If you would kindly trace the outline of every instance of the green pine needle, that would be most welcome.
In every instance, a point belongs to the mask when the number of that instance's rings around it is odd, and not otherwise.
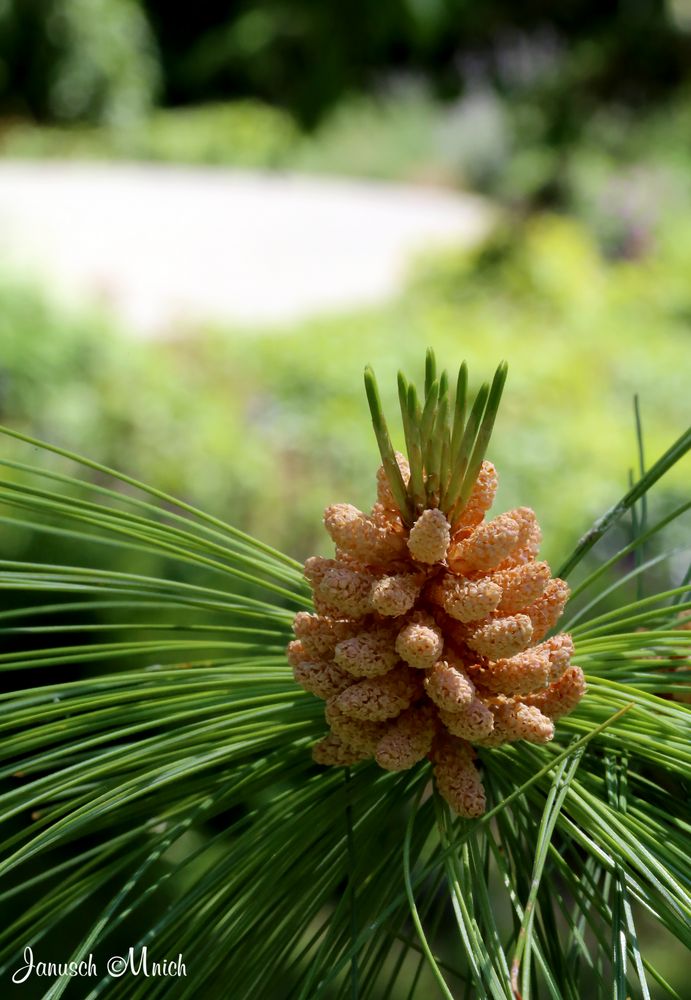
[[[392,446],[382,408],[376,381],[373,371],[368,366],[364,375],[366,391],[373,425],[383,464],[392,493],[406,524],[412,524],[412,510],[407,494],[407,490],[395,456],[395,452]]]
[[[460,494],[485,410],[489,394],[489,386],[485,382],[480,388],[472,406],[457,452],[452,458],[452,467],[451,476],[448,487],[443,499],[443,507],[452,524],[460,514],[459,505]]]
[[[425,399],[427,399],[430,393],[432,387],[436,379],[436,372],[437,368],[436,363],[436,358],[434,352],[431,348],[428,348],[426,353],[425,370]]]
[[[506,362],[502,362],[497,369],[487,398],[487,402],[473,447],[472,452],[468,460],[458,498],[455,504],[455,517],[459,516],[467,503],[475,483],[486,453],[496,418],[507,375],[508,369]]]
[[[426,505],[425,482],[423,460],[423,449],[420,406],[414,385],[410,384],[407,390],[406,408],[408,431],[408,442],[410,473],[409,492],[417,518]]]
[[[508,370],[504,361],[497,368],[491,387],[483,383],[478,393],[466,424],[468,369],[465,362],[460,366],[453,405],[449,400],[449,379],[445,370],[437,377],[436,358],[430,348],[426,356],[423,406],[421,407],[415,387],[402,372],[398,372],[398,397],[410,471],[407,493],[408,501],[402,509],[404,523],[408,526],[427,507],[440,507],[453,523],[459,518],[469,498],[487,450],[498,410]],[[383,455],[389,451],[390,446],[373,373],[368,368],[366,378],[367,391],[375,432]],[[400,489],[400,484],[391,484],[392,492]],[[449,427],[449,415],[452,410],[453,416]]]

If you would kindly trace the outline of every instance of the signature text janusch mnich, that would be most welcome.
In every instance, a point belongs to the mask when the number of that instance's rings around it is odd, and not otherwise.
[[[150,978],[173,977],[187,977],[187,970],[181,954],[172,959],[155,960],[149,956],[147,945],[138,950],[131,946],[125,955],[111,955],[105,962],[105,973],[112,978],[119,978],[127,974],[137,977]],[[55,978],[64,976],[89,978],[98,977],[101,973],[92,954],[79,959],[64,962],[42,961],[35,956],[31,947],[27,946],[23,953],[23,964],[13,972],[12,983],[19,984],[25,982],[32,976]]]

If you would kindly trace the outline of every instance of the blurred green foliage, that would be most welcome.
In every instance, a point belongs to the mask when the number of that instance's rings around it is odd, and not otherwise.
[[[298,141],[298,130],[288,114],[256,101],[248,100],[153,112],[145,118],[118,129],[80,124],[71,127],[39,126],[21,122],[6,127],[0,138],[0,152],[9,157],[103,159],[133,159],[192,164],[222,164],[243,167],[276,167],[288,162]]]
[[[539,85],[554,109],[553,125],[563,133],[578,124],[579,111],[587,112],[592,100],[623,100],[639,105],[670,91],[689,74],[689,39],[679,5],[653,0],[625,4],[588,0],[556,5],[545,0],[530,0],[519,5],[502,0],[469,3],[465,0],[353,0],[347,5],[309,0],[244,0],[230,5],[222,0],[210,0],[187,8],[183,17],[165,0],[143,0],[160,47],[167,102],[180,103],[251,94],[287,108],[302,122],[312,125],[349,94],[370,90],[389,77],[404,75],[427,79],[439,96],[457,96],[481,74],[501,92]]]
[[[150,110],[158,93],[160,73],[156,44],[148,22],[137,0],[0,0],[0,103],[6,114],[35,117],[42,120],[75,121],[91,120],[121,127],[141,118]]]
[[[623,107],[636,116],[682,90],[690,81],[691,32],[685,1],[642,0],[627,4],[589,0],[563,5],[534,0],[519,6],[500,0],[475,5],[464,0],[378,0],[355,0],[346,6],[309,0],[242,0],[234,4],[213,0],[181,9],[165,0],[0,0],[0,113],[37,119],[127,124],[143,114],[158,96],[166,107],[252,97],[283,109],[311,129],[352,96],[384,92],[395,81],[418,81],[437,98],[454,101],[481,92],[538,114],[541,143],[558,157],[575,144],[602,107]],[[542,194],[555,193],[560,181],[558,169]]]
[[[648,457],[653,460],[685,426],[687,389],[685,366],[691,305],[685,254],[691,235],[678,226],[660,234],[656,256],[638,260],[606,260],[584,226],[552,214],[506,225],[476,252],[451,252],[420,262],[406,293],[392,305],[343,317],[308,322],[286,332],[179,331],[186,335],[169,343],[136,343],[116,335],[92,316],[62,316],[31,291],[6,284],[0,290],[0,419],[187,497],[298,557],[326,547],[319,520],[325,504],[347,500],[362,507],[372,503],[377,453],[362,389],[362,369],[367,362],[375,366],[392,426],[396,426],[395,376],[397,368],[419,369],[426,345],[434,346],[441,364],[452,366],[467,357],[475,385],[488,376],[501,356],[510,360],[509,381],[490,452],[501,472],[499,510],[521,502],[535,507],[545,530],[545,557],[558,559],[606,505],[621,496],[636,460],[632,394],[640,393]],[[669,479],[669,488],[681,489],[683,469]]]
[[[132,133],[133,155],[162,161],[222,164],[230,160],[235,166],[251,166],[274,167],[284,163],[297,139],[297,129],[290,117],[278,110],[256,101],[245,101],[156,112],[143,127]]]

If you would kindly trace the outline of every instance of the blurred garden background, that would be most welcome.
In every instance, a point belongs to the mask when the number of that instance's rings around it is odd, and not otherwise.
[[[452,371],[466,357],[475,387],[506,357],[510,374],[489,457],[500,467],[499,511],[521,503],[534,507],[545,532],[543,551],[555,568],[587,528],[677,436],[688,422],[691,312],[691,0],[573,0],[569,3],[444,0],[202,2],[180,8],[160,0],[0,0],[0,422],[123,471],[205,509],[300,559],[328,549],[320,514],[329,502],[372,503],[378,457],[361,383],[364,364],[373,364],[394,428],[396,369],[421,373],[426,346]],[[79,242],[88,223],[106,250],[125,234],[119,260],[131,263],[142,288],[156,287],[172,308],[145,320],[118,302],[116,273],[80,297],[60,286],[62,255],[90,256],[90,245],[56,248],[54,224],[62,210],[62,230]],[[3,558],[60,562],[74,539],[6,527],[0,516]],[[179,280],[166,261],[195,258],[209,310],[174,312]],[[688,464],[681,463],[649,498],[660,514],[688,492]],[[231,183],[240,209],[257,204],[257,223],[215,219],[216,191]],[[122,178],[171,214],[156,234],[146,204],[127,203]],[[82,558],[124,569],[122,551],[85,541]],[[680,971],[685,957],[651,941],[647,953],[662,970]],[[218,234],[218,255],[197,244],[197,203],[207,212],[204,232]],[[9,462],[51,461],[5,439],[2,454]],[[125,227],[111,234],[97,213],[111,205]],[[378,260],[380,228],[391,225],[388,265]],[[345,246],[339,239],[350,200],[358,209]],[[658,570],[677,585],[686,568],[681,559]],[[223,313],[233,281],[246,311]],[[153,558],[136,553],[126,569],[150,572]],[[638,393],[645,454],[636,437],[633,396]],[[183,207],[174,201],[177,182],[195,190]],[[292,280],[311,293],[293,303],[288,294]],[[316,218],[309,220],[292,210],[305,203]],[[613,552],[629,524],[607,542]],[[408,211],[428,221],[408,226]],[[70,205],[58,204],[70,185]]]
[[[238,3],[206,2],[182,13],[157,0],[6,0],[0,4],[0,151],[6,179],[26,171],[49,203],[53,162],[73,164],[79,190],[86,164],[99,171],[98,197],[106,204],[126,161],[155,161],[163,171],[195,164],[194,183],[212,186],[219,176],[342,178],[376,181],[373,198],[388,196],[391,182],[430,197],[481,195],[482,224],[440,247],[419,242],[400,287],[382,300],[350,304],[261,323],[182,316],[143,338],[108,301],[67,301],[40,270],[33,273],[17,255],[9,226],[0,237],[0,416],[2,421],[120,468],[200,504],[300,557],[322,546],[319,511],[334,499],[368,503],[376,454],[360,387],[363,364],[373,363],[392,408],[395,369],[420,365],[426,344],[449,366],[467,357],[478,380],[503,356],[511,362],[510,381],[493,448],[502,472],[501,504],[532,503],[545,527],[547,555],[556,558],[621,491],[636,459],[632,396],[639,393],[648,455],[656,456],[685,424],[691,313],[691,5],[685,0],[555,5],[397,0],[347,6],[290,0]],[[315,248],[323,278],[337,288],[343,260],[327,238]],[[232,229],[224,234],[228,253],[208,263],[217,281],[232,283],[232,260],[242,256]],[[251,288],[259,303],[270,301],[281,263],[272,257]],[[137,259],[141,281],[166,285],[167,275],[152,253]],[[41,214],[30,218],[35,241],[42,242]],[[300,255],[300,219],[296,220],[294,253]],[[363,255],[373,234],[360,232]]]

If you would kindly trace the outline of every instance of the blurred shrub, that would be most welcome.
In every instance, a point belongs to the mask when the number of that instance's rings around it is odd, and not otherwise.
[[[158,111],[124,129],[118,130],[80,125],[60,128],[19,123],[7,128],[0,138],[0,152],[6,156],[99,159],[135,159],[194,164],[221,164],[245,167],[273,167],[283,165],[288,159],[298,140],[297,128],[288,114],[256,101],[250,100]]]
[[[306,134],[292,157],[292,165],[301,170],[452,186],[486,188],[489,177],[506,168],[510,139],[508,116],[502,102],[489,90],[473,92],[458,100],[442,104],[424,87],[409,80],[387,85],[375,96],[354,98],[344,101],[311,133]]]
[[[377,97],[360,97],[344,101],[325,119],[318,129],[304,136],[300,145],[296,148],[292,163],[300,171],[359,176],[405,181],[434,181],[454,184],[457,179],[456,164],[446,156],[439,140],[439,131],[445,112],[431,96],[419,87],[410,84],[390,89]]]
[[[1,0],[0,5],[0,102],[6,111],[43,119],[69,121],[92,120],[119,127],[141,118],[152,106],[160,81],[155,42],[145,15],[137,0]]]
[[[146,158],[167,161],[219,164],[226,163],[243,166],[274,166],[284,162],[297,139],[297,128],[287,114],[257,101],[248,101],[211,105],[156,112],[146,126],[133,137],[133,151]]]
[[[434,345],[441,363],[451,366],[468,357],[475,384],[488,375],[501,356],[510,360],[510,381],[491,452],[501,471],[500,509],[522,502],[534,505],[545,528],[545,557],[555,559],[626,486],[628,470],[636,464],[631,395],[640,393],[648,459],[656,458],[686,423],[686,377],[681,360],[687,352],[691,298],[687,265],[691,234],[678,227],[660,236],[657,256],[640,261],[605,260],[586,230],[575,222],[548,215],[502,229],[474,253],[444,253],[421,263],[405,296],[389,306],[338,318],[313,321],[277,334],[187,330],[188,336],[164,345],[121,340],[90,316],[61,316],[32,292],[5,285],[0,290],[0,416],[43,437],[122,468],[169,491],[178,493],[299,556],[326,546],[319,523],[324,505],[339,500],[371,505],[377,455],[361,385],[363,364],[372,362],[379,377],[385,406],[394,424],[396,368],[419,370],[425,345]],[[669,483],[681,489],[681,469]]]

